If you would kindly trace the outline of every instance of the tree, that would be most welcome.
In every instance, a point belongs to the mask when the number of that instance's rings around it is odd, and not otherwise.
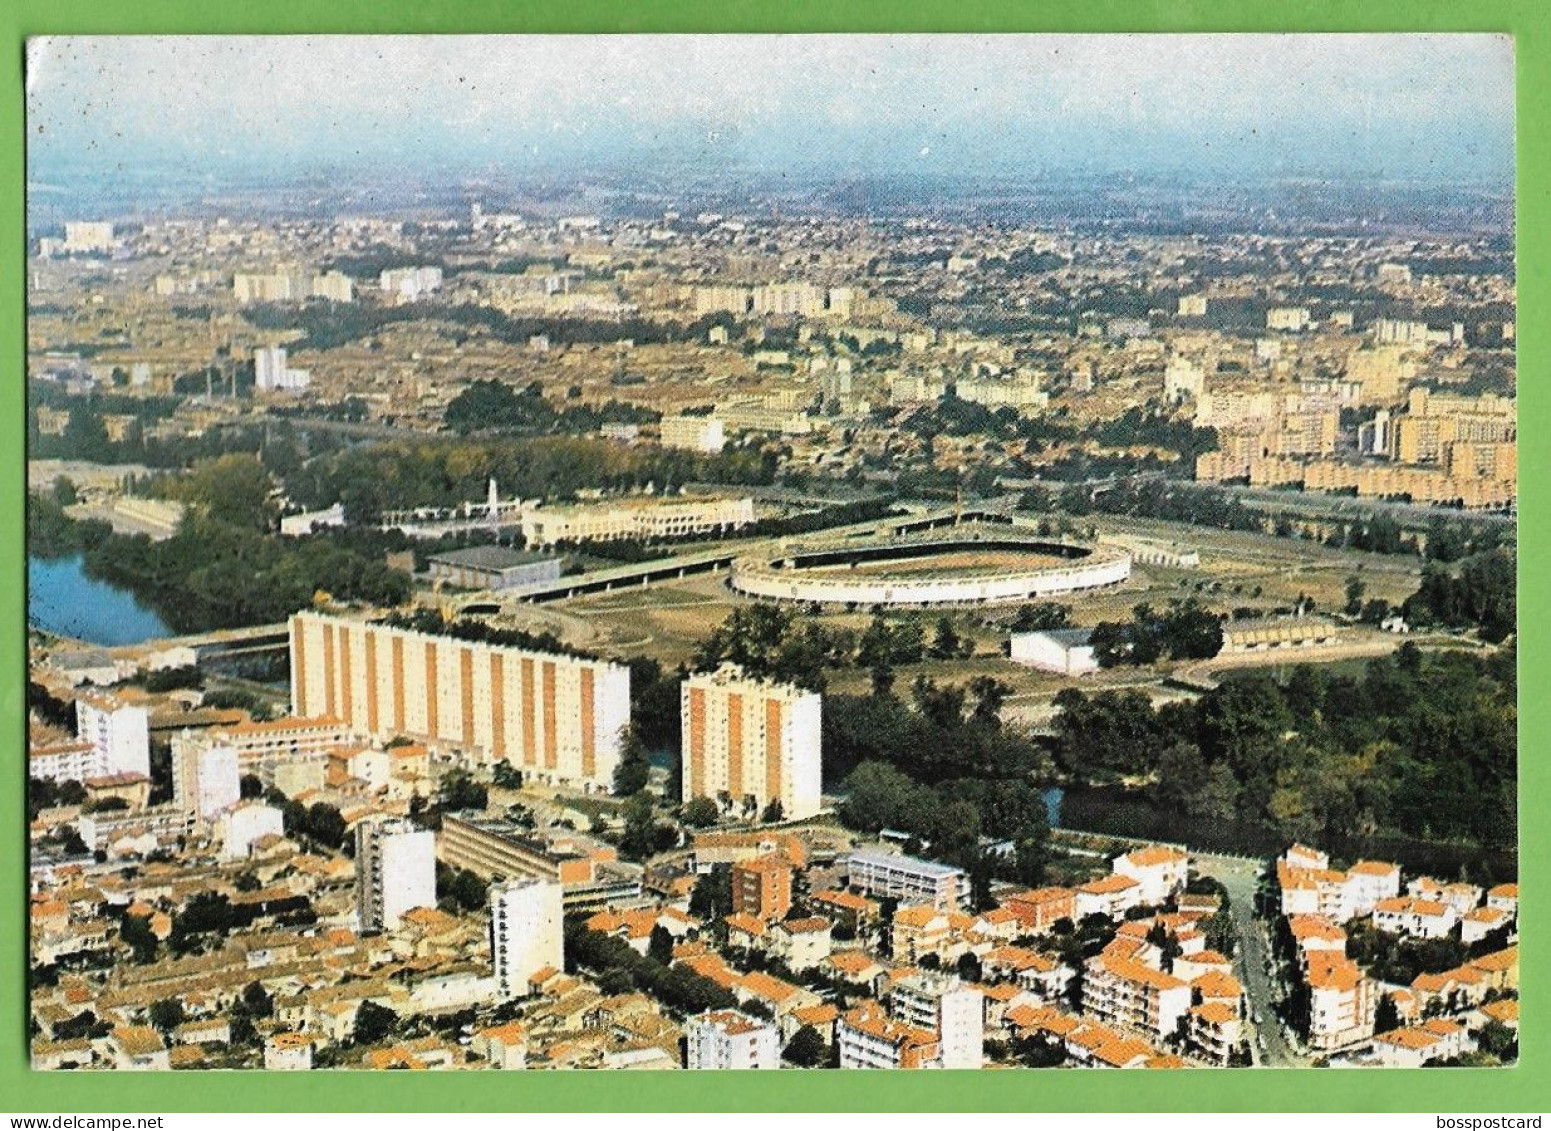
[[[145,965],[154,961],[159,947],[159,941],[151,928],[148,916],[126,914],[122,921],[120,931],[120,940],[131,948],[135,963]]]
[[[655,845],[655,821],[651,798],[642,790],[631,796],[624,805],[625,827],[620,843],[620,850],[628,857],[638,861],[645,860],[653,853]]]
[[[650,774],[650,764],[646,748],[634,728],[626,728],[622,738],[620,757],[615,769],[613,780],[614,795],[624,797],[638,793],[647,786]]]
[[[1363,599],[1366,589],[1365,583],[1358,576],[1352,576],[1347,579],[1345,587],[1345,605],[1344,610],[1348,616],[1358,616],[1363,606]]]
[[[761,816],[761,822],[765,824],[773,824],[780,823],[784,818],[784,808],[780,799],[775,797],[765,808]]]
[[[260,982],[255,981],[250,983],[244,988],[241,1005],[247,1015],[255,1018],[272,1016],[273,1012],[273,999]]]
[[[346,824],[338,809],[324,802],[317,802],[307,809],[306,831],[315,840],[326,847],[338,849],[343,845],[346,833]]]
[[[692,915],[703,920],[714,920],[731,913],[733,904],[732,895],[731,868],[725,865],[716,865],[698,880],[692,890],[689,910]]]
[[[935,635],[930,654],[935,658],[947,659],[958,658],[961,641],[949,616],[943,615],[937,622]]]
[[[648,956],[666,966],[671,963],[674,940],[670,933],[661,923],[654,925],[649,937]]]
[[[155,1001],[149,1008],[148,1012],[151,1025],[163,1032],[169,1032],[184,1022],[185,1012],[182,1002],[174,997]]]
[[[828,1050],[825,1042],[820,1034],[810,1025],[803,1025],[793,1036],[783,1051],[784,1059],[800,1068],[817,1068],[825,1062]]]
[[[720,808],[715,801],[705,797],[696,797],[686,804],[682,812],[682,818],[685,823],[695,828],[705,828],[716,824],[720,817]]]
[[[522,774],[512,763],[503,760],[496,763],[493,770],[493,783],[497,788],[512,790],[522,788]]]
[[[396,1012],[391,1009],[368,1000],[362,1002],[357,1012],[353,1032],[353,1041],[359,1045],[369,1045],[376,1044],[392,1036],[398,1028],[399,1018]]]

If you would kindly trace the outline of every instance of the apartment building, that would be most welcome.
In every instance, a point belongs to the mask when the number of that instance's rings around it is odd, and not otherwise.
[[[526,996],[532,976],[546,967],[563,968],[564,960],[562,891],[559,883],[551,879],[529,876],[495,884],[489,890],[491,951],[499,994],[505,999]]]
[[[753,916],[768,922],[784,919],[792,906],[792,885],[794,870],[788,862],[778,855],[770,854],[752,860],[735,863],[731,870],[733,913]]]
[[[292,703],[298,715],[316,712],[340,716],[354,732],[384,741],[402,734],[472,753],[487,762],[507,761],[540,782],[592,790],[610,790],[624,731],[629,721],[629,670],[624,665],[464,640],[309,612],[296,614],[290,621]]]
[[[1308,953],[1308,966],[1305,976],[1308,993],[1307,1037],[1310,1047],[1324,1051],[1340,1048],[1372,1037],[1377,997],[1374,984],[1351,959],[1336,951],[1317,951]]]
[[[901,1022],[891,1017],[879,1002],[866,1001],[841,1015],[836,1024],[836,1038],[839,1048],[839,1064],[842,1069],[916,1069],[940,1067],[940,1047],[935,1033],[931,1030]]]
[[[678,415],[663,417],[660,423],[660,435],[662,446],[704,453],[716,453],[722,450],[726,443],[724,424],[719,418],[707,415]]]
[[[821,695],[790,685],[748,677],[737,665],[726,664],[714,672],[693,675],[681,685],[681,718],[683,738],[682,798],[686,802],[699,797],[718,799],[725,807],[756,817],[775,801],[780,803],[782,817],[789,820],[811,817],[819,811],[821,782]]]
[[[755,517],[752,497],[732,498],[714,496],[661,499],[633,499],[597,504],[526,508],[521,515],[521,528],[526,546],[540,549],[560,543],[626,540],[658,540],[729,532],[753,524]]]
[[[686,1047],[684,1068],[692,1070],[727,1070],[778,1069],[780,1065],[779,1033],[774,1025],[754,1018],[737,1010],[707,1011],[689,1019],[685,1027]]]
[[[89,693],[78,696],[76,702],[78,740],[92,745],[94,759],[92,777],[131,773],[150,777],[149,742],[149,716],[145,707],[126,703],[111,695]]]
[[[1062,919],[1075,923],[1077,919],[1075,890],[1063,887],[1048,887],[1028,891],[1005,897],[1001,901],[1001,906],[1014,914],[1022,930],[1036,934],[1046,932]]]
[[[1449,935],[1460,920],[1460,913],[1453,905],[1433,900],[1407,896],[1401,896],[1380,901],[1371,913],[1374,929],[1393,934],[1401,934],[1422,938],[1441,938]]]
[[[374,932],[397,929],[405,912],[416,907],[436,907],[435,872],[435,838],[433,833],[407,820],[395,818],[377,818],[363,821],[356,826],[356,900],[359,925],[363,932]]]
[[[245,721],[201,731],[185,730],[178,732],[170,742],[175,761],[181,749],[193,745],[223,744],[236,751],[240,775],[255,775],[267,786],[276,784],[276,775],[280,767],[299,759],[325,765],[329,751],[353,744],[351,729],[336,717],[289,717],[263,722]]]
[[[964,984],[955,976],[924,971],[893,982],[883,1001],[892,1018],[916,1029],[934,1032],[938,1041],[940,1066],[949,1069],[978,1069],[983,1065],[984,995],[980,989]]]
[[[173,751],[174,801],[183,811],[199,819],[210,819],[223,810],[237,803],[241,798],[238,754],[236,748],[223,743],[186,742],[178,745]]]
[[[582,834],[555,829],[540,832],[507,820],[489,819],[471,813],[445,814],[437,838],[437,856],[442,862],[455,869],[466,869],[486,881],[533,877],[560,883],[566,912],[592,912],[608,905],[639,898],[642,891],[641,869],[637,865],[620,863],[615,847]]]
[[[879,899],[895,899],[901,903],[926,904],[941,910],[957,910],[969,893],[969,878],[962,869],[905,855],[872,850],[852,852],[847,861],[849,885]]]
[[[1192,1001],[1191,986],[1184,981],[1122,953],[1107,950],[1088,961],[1082,988],[1083,1011],[1103,1021],[1163,1038],[1174,1034],[1189,1011]]]

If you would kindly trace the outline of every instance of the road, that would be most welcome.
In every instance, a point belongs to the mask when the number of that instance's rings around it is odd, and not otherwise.
[[[1230,912],[1239,940],[1237,959],[1239,978],[1244,987],[1250,1016],[1250,1039],[1255,1063],[1273,1067],[1305,1065],[1310,1062],[1289,1041],[1275,1012],[1272,980],[1267,971],[1269,952],[1266,936],[1254,912],[1259,873],[1265,864],[1259,860],[1194,853],[1196,871],[1222,882],[1230,901]]]

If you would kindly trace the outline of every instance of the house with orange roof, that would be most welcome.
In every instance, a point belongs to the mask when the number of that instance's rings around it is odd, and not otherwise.
[[[1505,1026],[1515,1031],[1519,1028],[1520,1007],[1518,998],[1500,998],[1479,1007],[1472,1018],[1475,1028],[1494,1022]]]
[[[1183,980],[1193,982],[1198,978],[1210,972],[1230,973],[1232,968],[1232,960],[1219,952],[1203,949],[1188,955],[1179,955],[1174,958],[1172,973]]]
[[[1142,905],[1142,887],[1135,878],[1117,872],[1103,878],[1081,885],[1076,889],[1074,902],[1076,920],[1080,921],[1090,915],[1098,914],[1116,920],[1123,918],[1127,911]]]
[[[1191,1006],[1187,1031],[1189,1044],[1203,1059],[1220,1066],[1226,1066],[1235,1053],[1243,1047],[1244,1039],[1242,1010],[1223,1001],[1214,1000]]]
[[[1389,933],[1425,938],[1440,938],[1450,934],[1459,920],[1459,912],[1453,904],[1410,896],[1398,896],[1378,902],[1372,913],[1372,921],[1375,929]]]
[[[1434,1018],[1421,1024],[1393,1030],[1379,1034],[1374,1038],[1373,1047],[1375,1059],[1384,1066],[1418,1068],[1430,1063],[1452,1059],[1474,1049],[1475,1045],[1465,1025],[1457,1021],[1443,1018]]]
[[[768,930],[768,953],[784,961],[789,969],[799,973],[819,967],[830,954],[832,947],[832,923],[819,915],[804,918],[784,920],[774,924]]]
[[[850,984],[865,986],[876,996],[888,972],[883,965],[864,951],[858,950],[844,950],[831,953],[825,961],[825,967],[835,976]]]
[[[842,1015],[836,1022],[836,1037],[839,1047],[840,1068],[887,1069],[917,1069],[935,1067],[940,1057],[940,1046],[936,1033],[893,1019],[878,1001],[864,1001]]]
[[[1307,969],[1309,953],[1317,951],[1329,951],[1344,954],[1347,940],[1346,931],[1324,916],[1313,914],[1289,916],[1287,924],[1298,951],[1300,967]]]
[[[827,1045],[833,1045],[836,1025],[840,1015],[838,1008],[832,1003],[825,1002],[818,1005],[795,1009],[786,1017],[791,1033],[782,1032],[783,1039],[788,1040],[801,1028],[808,1027],[817,1032]]]
[[[1173,1035],[1192,1004],[1192,992],[1189,983],[1137,960],[1111,953],[1101,953],[1088,961],[1082,987],[1082,1012],[1106,1022],[1161,1038]]]
[[[1516,917],[1518,908],[1518,885],[1514,883],[1497,884],[1486,892],[1486,906],[1503,910]]]
[[[1121,855],[1114,860],[1112,866],[1113,874],[1127,877],[1136,881],[1140,888],[1139,899],[1142,904],[1156,905],[1161,904],[1183,889],[1188,879],[1189,857],[1183,850],[1167,845],[1150,845]]]
[[[1443,903],[1453,908],[1457,916],[1462,916],[1481,902],[1483,894],[1482,889],[1472,884],[1461,882],[1445,884],[1430,877],[1422,876],[1407,883],[1407,892],[1417,899]]]
[[[731,988],[741,1003],[757,1001],[766,1006],[778,1021],[795,1010],[821,1004],[821,1000],[817,994],[810,990],[761,971],[756,971],[736,976]]]
[[[1478,942],[1496,930],[1513,927],[1514,917],[1509,912],[1499,907],[1483,906],[1473,908],[1460,919],[1461,941],[1467,945]]]
[[[1308,954],[1308,966],[1305,976],[1309,997],[1306,1025],[1308,1044],[1314,1048],[1328,1052],[1372,1037],[1377,996],[1374,984],[1354,962],[1341,953],[1330,951],[1315,951]]]
[[[1002,907],[1013,913],[1025,933],[1038,934],[1050,930],[1057,922],[1064,920],[1075,922],[1077,918],[1075,890],[1063,887],[1047,887],[1029,890],[1002,899]]]
[[[832,919],[837,926],[843,926],[854,935],[860,932],[877,920],[881,913],[881,904],[857,892],[841,889],[819,891],[810,896],[810,901],[818,911]]]
[[[764,950],[767,942],[767,925],[763,919],[744,913],[734,913],[723,918],[727,928],[727,945],[735,949]]]
[[[930,904],[915,904],[898,907],[890,926],[893,956],[898,960],[915,963],[928,954],[938,955],[939,959],[946,958],[951,948],[953,937],[949,913]]]
[[[1078,972],[1052,955],[1020,947],[1005,946],[993,949],[980,957],[983,976],[991,980],[1007,979],[1022,988],[1029,990],[1045,1001],[1062,1000]]]

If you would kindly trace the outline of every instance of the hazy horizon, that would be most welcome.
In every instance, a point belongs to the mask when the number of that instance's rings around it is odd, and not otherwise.
[[[1289,178],[1512,187],[1514,121],[1512,40],[1504,35],[1167,35],[263,37],[52,37],[27,44],[28,176],[34,191],[59,183],[177,178],[293,179],[332,172],[414,180],[495,170],[535,174],[684,169],[715,176],[824,178],[1117,175],[1243,180]]]

